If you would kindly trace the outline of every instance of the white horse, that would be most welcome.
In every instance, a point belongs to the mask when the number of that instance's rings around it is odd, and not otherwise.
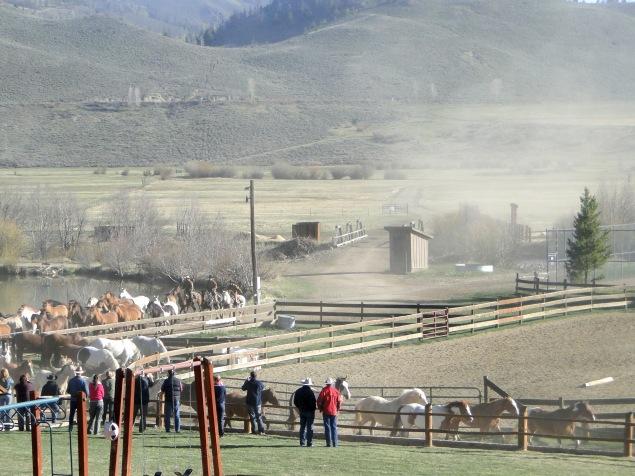
[[[8,317],[0,320],[0,323],[6,325],[10,327],[12,332],[18,332],[23,330],[24,321],[20,315],[16,315],[14,316]]]
[[[443,405],[432,405],[431,408],[433,429],[450,430],[450,423],[453,418],[465,419],[466,424],[472,423],[474,419],[468,403],[464,401],[456,401]],[[409,403],[399,407],[394,422],[393,436],[400,428],[402,436],[408,436],[407,429],[414,428],[425,429],[425,406],[417,403]],[[459,435],[454,435],[455,439]]]
[[[121,367],[126,367],[129,363],[137,360],[141,358],[141,354],[137,346],[129,339],[121,339],[119,340],[103,338],[98,338],[91,342],[91,346],[92,346],[98,349],[105,349],[110,351]]]
[[[371,423],[371,427],[375,427],[379,425],[392,428],[394,424],[395,419],[394,415],[401,406],[412,403],[427,404],[428,400],[423,390],[416,388],[404,390],[400,396],[392,400],[388,400],[379,396],[372,396],[361,399],[355,406],[355,425],[362,426],[369,422]],[[371,428],[369,433],[373,435],[373,428]],[[358,429],[358,434],[362,434],[362,430]],[[372,413],[374,412],[388,412],[386,413]]]
[[[90,307],[88,308],[95,306],[99,301],[100,300],[96,297],[90,297],[87,302],[87,307]]]
[[[238,308],[244,308],[246,305],[246,299],[243,295],[236,293],[235,296],[235,307]]]
[[[4,350],[0,355],[0,368],[2,368],[6,367],[6,365],[11,363],[12,361],[11,347],[10,345],[6,345]]]
[[[89,373],[101,373],[107,370],[115,370],[119,368],[119,364],[111,352],[106,349],[101,349],[91,346],[86,346],[79,350],[77,357],[78,361],[81,362]]]
[[[121,288],[120,298],[125,299],[129,299],[133,301],[144,313],[150,301],[148,297],[141,295],[133,297],[125,288]]]
[[[29,305],[24,304],[18,309],[17,314],[23,319],[23,328],[31,328],[32,324],[32,317],[40,315],[40,311],[41,310]]]
[[[221,294],[221,304],[223,308],[232,308],[234,305],[234,301],[231,296],[229,292],[227,290],[223,290]]]
[[[165,311],[170,315],[178,315],[179,313],[179,308],[177,303],[173,301],[169,300],[167,300],[161,304],[164,310]]]
[[[142,357],[144,357],[167,352],[167,350],[165,346],[160,339],[152,337],[140,336],[136,336],[131,339],[133,343],[137,346],[140,352]],[[167,363],[171,363],[169,357],[162,357],[159,362],[160,363],[165,360]]]

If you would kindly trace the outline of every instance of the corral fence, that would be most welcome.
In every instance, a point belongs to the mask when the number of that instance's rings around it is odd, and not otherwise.
[[[621,292],[598,294],[595,289],[577,289],[527,296],[443,309],[422,309],[419,304],[356,304],[281,302],[276,303],[275,313],[294,314],[305,324],[313,324],[314,328],[233,341],[232,345],[247,349],[259,361],[237,362],[234,354],[219,354],[227,348],[227,342],[173,350],[141,359],[132,365],[140,366],[157,364],[164,358],[186,358],[196,355],[208,357],[214,364],[218,372],[232,371],[277,363],[294,361],[299,363],[306,359],[382,346],[394,347],[400,343],[446,338],[451,335],[472,334],[478,331],[509,325],[521,325],[526,322],[567,315],[571,313],[604,309],[627,309],[633,298],[632,294]],[[419,311],[413,313],[412,306],[420,307]],[[333,322],[327,325],[326,318]]]
[[[562,281],[550,281],[547,277],[543,279],[537,273],[532,276],[521,276],[517,272],[515,282],[515,295],[526,294],[538,294],[558,290],[566,290],[572,288],[611,288],[615,287],[614,285],[597,283],[594,278],[591,283],[572,283],[565,279]]]

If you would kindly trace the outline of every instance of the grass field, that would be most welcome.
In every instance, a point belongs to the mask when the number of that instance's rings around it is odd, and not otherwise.
[[[263,180],[256,180],[256,209],[257,233],[290,235],[291,224],[300,221],[321,221],[324,235],[330,236],[334,226],[361,219],[369,228],[378,228],[386,224],[407,222],[410,218],[421,217],[426,222],[435,215],[456,210],[459,205],[467,203],[478,206],[482,212],[501,219],[508,219],[510,201],[519,204],[519,221],[539,230],[552,225],[558,219],[573,212],[578,205],[578,197],[586,185],[595,190],[601,181],[620,181],[619,171],[608,172],[603,165],[571,169],[536,171],[529,175],[517,170],[486,169],[482,170],[466,169],[408,170],[408,180],[383,180],[381,170],[370,180],[328,180],[314,181],[292,180],[273,180],[268,173]],[[154,178],[143,183],[143,169],[131,168],[128,175],[121,175],[122,168],[110,168],[105,175],[94,174],[92,168],[0,169],[0,188],[25,190],[38,187],[44,190],[52,188],[76,193],[89,208],[89,218],[93,224],[100,216],[109,196],[118,191],[125,190],[153,199],[169,222],[173,222],[179,210],[194,199],[210,217],[220,215],[233,229],[249,231],[249,208],[245,201],[245,179],[191,179],[181,175],[165,181]],[[382,215],[382,204],[407,205],[409,214],[396,216]]]
[[[229,435],[222,439],[221,450],[225,474],[268,475],[370,474],[374,475],[393,474],[438,474],[449,475],[468,474],[561,475],[565,474],[588,475],[622,475],[635,470],[632,460],[617,458],[526,453],[438,448],[428,449],[370,444],[344,443],[337,449],[325,448],[322,440],[318,440],[314,448],[299,448],[295,439],[270,436]],[[150,430],[144,438],[135,434],[133,446],[133,475],[151,474],[160,469],[167,476],[191,467],[194,475],[201,475],[200,453],[196,434],[189,435],[185,432],[175,438]],[[20,475],[31,475],[31,453],[28,434],[1,434],[2,448],[11,448],[11,457],[3,460],[3,474]],[[101,437],[91,437],[89,441],[89,467],[91,476],[107,475],[108,459],[108,442]],[[68,438],[65,429],[54,433],[55,472],[68,471]],[[45,474],[49,468],[48,436],[43,437]]]

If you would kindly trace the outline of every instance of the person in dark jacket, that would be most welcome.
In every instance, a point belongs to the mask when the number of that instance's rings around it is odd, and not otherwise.
[[[105,373],[105,377],[102,381],[102,385],[104,389],[104,409],[102,417],[102,425],[104,425],[108,414],[109,421],[113,421],[114,401],[115,385],[114,383],[112,371],[108,371]]]
[[[219,436],[224,437],[225,406],[226,396],[226,388],[219,375],[214,375],[214,384],[215,400],[217,415],[218,428]]]
[[[34,388],[27,375],[25,374],[20,376],[19,381],[14,387],[17,403],[27,402],[30,401],[30,392],[34,391]],[[19,431],[30,431],[31,425],[31,410],[28,408],[21,408],[17,410],[18,414],[18,425]]]
[[[70,394],[69,426],[69,431],[72,431],[74,422],[74,418],[77,410],[77,395],[79,391],[84,392],[87,399],[89,395],[89,390],[87,382],[82,378],[83,370],[79,365],[75,370],[75,376],[69,380],[67,387],[67,393]]]
[[[60,397],[60,390],[58,385],[56,381],[58,377],[52,374],[47,377],[47,382],[42,388],[41,393],[41,397]],[[52,417],[51,422],[54,423],[56,422],[57,413],[59,412],[59,405],[56,403],[53,403],[42,406],[41,409],[43,411],[48,408],[50,408],[52,413]],[[42,412],[42,419],[46,418]]]
[[[164,395],[165,406],[164,411],[164,423],[166,432],[170,433],[170,419],[172,414],[174,414],[174,428],[176,433],[180,433],[180,400],[183,389],[183,385],[180,379],[177,378],[173,370],[168,370],[168,377],[162,382],[161,391]]]
[[[242,390],[247,392],[246,399],[246,404],[249,415],[251,421],[252,431],[253,434],[265,435],[261,409],[262,401],[262,393],[264,389],[264,386],[261,381],[257,379],[257,375],[255,371],[251,371],[249,379],[246,379],[242,386]]]
[[[139,431],[144,432],[147,425],[147,420],[148,406],[150,398],[149,392],[149,388],[153,386],[154,382],[152,374],[145,375],[145,373],[136,376],[134,396],[134,408],[133,425],[134,425],[138,412],[140,415]]]
[[[302,387],[295,391],[293,402],[295,407],[298,409],[300,418],[300,446],[313,446],[312,439],[313,441],[314,424],[316,405],[316,398],[312,388],[311,388],[313,384],[311,378],[307,378],[302,381]]]

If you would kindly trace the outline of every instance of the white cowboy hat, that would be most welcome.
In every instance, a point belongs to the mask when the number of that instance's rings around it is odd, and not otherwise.
[[[312,386],[313,384],[313,383],[310,377],[308,377],[301,381],[302,385],[308,386]]]
[[[83,374],[84,372],[84,371],[81,366],[79,366],[75,368],[75,374],[78,375]]]
[[[326,385],[331,385],[335,383],[335,381],[332,377],[328,377],[325,382]]]

